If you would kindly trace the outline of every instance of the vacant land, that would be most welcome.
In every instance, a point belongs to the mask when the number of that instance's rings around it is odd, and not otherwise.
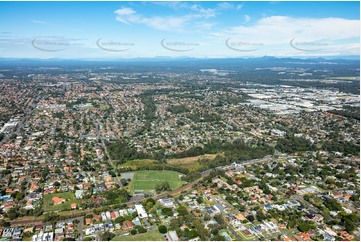
[[[161,163],[159,161],[151,159],[140,159],[138,160],[131,160],[124,163],[119,166],[121,168],[129,167],[133,169],[137,169],[138,167],[142,167],[146,166],[150,167],[154,165],[160,165]]]
[[[65,192],[63,193],[58,193],[48,194],[44,195],[44,211],[60,211],[69,210],[71,209],[71,205],[72,203],[76,203],[78,204],[76,199],[74,193],[70,192]],[[66,201],[61,204],[57,205],[52,205],[54,204],[52,198],[55,197],[64,198],[65,200]]]
[[[223,153],[219,153],[215,154],[206,154],[197,156],[181,158],[172,159],[168,159],[166,162],[168,166],[185,168],[189,171],[194,171],[202,167],[202,160],[211,160],[215,159],[217,155],[223,155]],[[130,160],[118,166],[118,168],[124,168],[128,167],[134,170],[135,170],[141,167],[148,167],[151,169],[156,166],[161,166],[162,164],[160,161],[152,159],[139,159],[135,160]]]
[[[167,160],[167,164],[174,166],[185,168],[186,168],[190,171],[192,171],[196,170],[200,168],[202,164],[201,163],[202,160],[211,160],[215,159],[217,155],[223,155],[221,154],[203,154],[205,155],[201,155],[192,157],[179,158],[175,159],[171,159]]]
[[[187,182],[181,181],[179,176],[183,174],[178,172],[165,170],[163,171],[153,171],[149,170],[151,171],[140,171],[134,172],[134,176],[132,181],[131,184],[131,191],[134,192],[134,190],[142,190],[146,191],[155,190],[156,185],[162,183],[167,182],[169,183],[172,190],[173,190],[181,186]]]
[[[112,239],[112,241],[163,241],[165,240],[164,236],[157,231],[158,230],[154,230],[143,234],[132,235],[128,236],[117,236]]]

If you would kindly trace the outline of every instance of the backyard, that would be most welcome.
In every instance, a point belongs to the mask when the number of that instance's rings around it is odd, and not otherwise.
[[[65,192],[63,193],[58,193],[48,194],[44,195],[44,211],[60,211],[69,210],[72,208],[70,207],[72,203],[77,203],[74,193],[70,192]],[[52,198],[55,197],[64,198],[65,200],[64,202],[58,205],[54,205]]]

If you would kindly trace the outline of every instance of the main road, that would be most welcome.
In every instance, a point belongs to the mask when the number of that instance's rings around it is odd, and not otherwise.
[[[0,142],[0,146],[1,146],[5,143],[15,134],[15,135],[19,135],[19,134],[21,130],[24,126],[25,124],[28,120],[30,116],[33,112],[36,107],[38,102],[40,98],[40,93],[35,99],[31,106],[30,107],[27,111],[25,116],[19,123],[16,129],[10,133],[5,135],[3,139]]]
[[[108,151],[104,141],[101,135],[99,130],[100,124],[99,120],[94,118],[93,114],[90,114],[90,116],[92,120],[95,127],[98,139],[102,143],[100,143],[103,148],[104,152],[106,156],[106,158],[109,164],[115,171],[116,178],[115,176],[116,183],[122,188],[123,187],[122,183],[121,183],[117,173],[116,168],[111,159]]]

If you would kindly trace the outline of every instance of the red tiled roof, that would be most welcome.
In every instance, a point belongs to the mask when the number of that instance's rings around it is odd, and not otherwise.
[[[124,221],[123,224],[123,230],[130,229],[128,228],[133,228],[134,224],[130,221]]]
[[[54,197],[52,199],[54,203],[54,205],[57,205],[63,202],[64,201],[66,200],[64,198]]]

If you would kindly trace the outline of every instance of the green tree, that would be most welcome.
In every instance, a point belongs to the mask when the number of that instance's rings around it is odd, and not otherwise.
[[[16,208],[12,208],[7,212],[7,216],[8,216],[10,220],[12,220],[16,219],[19,215]]]
[[[170,186],[168,182],[162,182],[164,183],[158,184],[156,185],[155,190],[158,192],[169,191],[171,190]]]
[[[199,219],[195,219],[193,223],[193,225],[201,239],[202,240],[207,240],[207,238],[209,234],[208,230],[204,228],[203,224],[202,223]]]
[[[302,221],[300,222],[299,222],[297,227],[299,231],[300,230],[302,232],[306,232],[310,230],[311,228],[311,226],[307,223]]]
[[[220,229],[225,228],[226,228],[227,225],[222,216],[223,215],[218,214],[214,216],[214,218],[218,223],[220,225]]]
[[[191,239],[196,238],[198,236],[198,232],[195,230],[190,230],[188,233],[188,238]]]
[[[125,220],[123,216],[121,216],[117,217],[114,221],[116,222],[114,223],[118,223],[122,224]]]
[[[261,210],[258,210],[256,214],[257,220],[260,222],[266,218],[266,217],[262,212]]]
[[[296,224],[296,221],[293,219],[289,219],[287,225],[288,228],[291,229],[295,228]]]
[[[161,225],[158,227],[158,231],[163,234],[167,233],[168,230],[166,226],[165,225]]]
[[[253,222],[255,219],[253,215],[247,215],[246,219],[247,217],[247,221],[248,220],[251,222]]]
[[[180,218],[174,218],[170,220],[170,224],[169,226],[172,230],[176,230],[178,228],[182,225],[182,222]]]
[[[104,232],[101,236],[101,240],[104,241],[109,241],[115,237],[115,234],[112,233],[108,231]]]
[[[7,222],[3,219],[1,219],[0,222],[0,227],[7,227],[11,224],[8,222]]]
[[[219,234],[215,235],[212,239],[214,241],[224,241],[227,239],[225,237]]]
[[[212,229],[211,232],[213,235],[217,235],[219,232],[219,230],[215,228],[216,229]]]
[[[358,227],[360,223],[359,224],[360,219],[358,215],[354,213],[349,214],[341,213],[341,224],[345,226],[346,230],[350,233],[354,231],[356,227]]]
[[[131,214],[132,216],[132,218],[136,218],[138,216],[138,212],[136,211]]]
[[[57,213],[52,212],[50,213],[45,214],[45,216],[43,221],[46,222],[51,222],[51,223],[55,222],[59,220],[59,215],[55,214]]]
[[[178,212],[180,216],[184,216],[188,214],[188,213],[187,209],[183,206],[179,206],[177,209]]]
[[[171,208],[163,208],[162,211],[162,213],[166,216],[170,217],[173,216],[173,212]]]
[[[143,226],[138,226],[137,229],[138,233],[146,233],[147,232],[147,228],[146,230]]]

